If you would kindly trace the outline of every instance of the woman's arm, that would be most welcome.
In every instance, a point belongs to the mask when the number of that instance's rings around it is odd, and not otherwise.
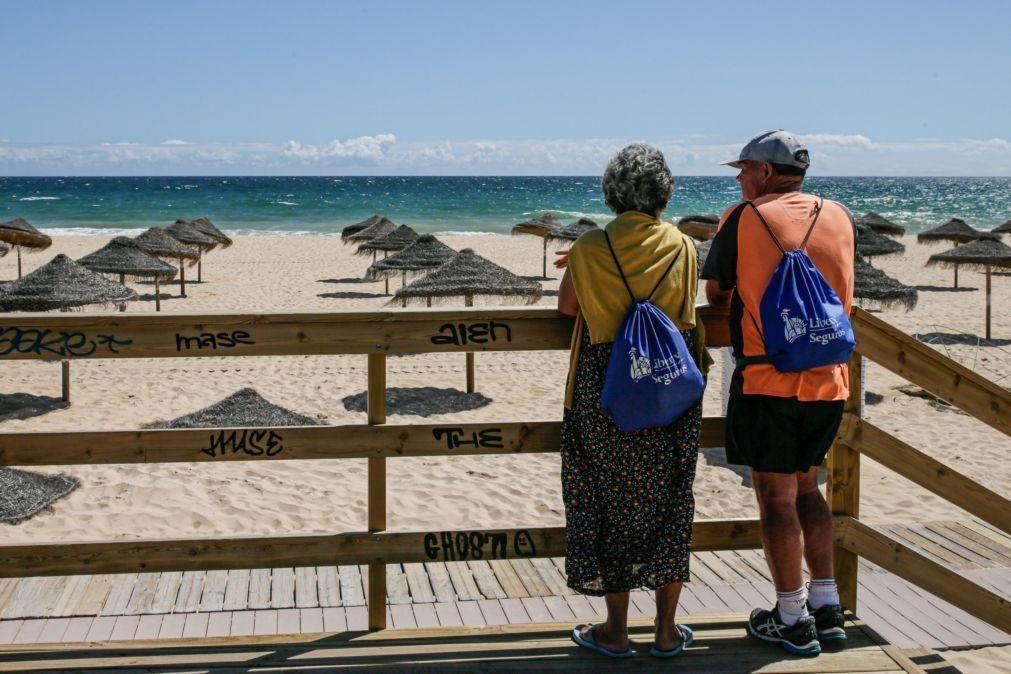
[[[570,275],[570,271],[567,267],[560,284],[558,299],[558,311],[569,316],[576,316],[579,311],[579,305],[577,296]]]

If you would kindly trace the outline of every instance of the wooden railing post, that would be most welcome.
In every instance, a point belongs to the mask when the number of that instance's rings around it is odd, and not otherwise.
[[[837,441],[830,450],[827,468],[827,491],[829,505],[834,515],[845,515],[859,519],[860,453]],[[835,576],[843,606],[855,613],[857,605],[858,555],[836,544],[833,555]],[[858,416],[862,416],[863,376],[863,358],[854,352],[848,364],[850,393],[845,405],[845,411]]]
[[[64,402],[70,403],[71,388],[70,381],[70,360],[61,360],[61,397]]]
[[[387,509],[386,492],[386,457],[369,457],[368,462],[368,528],[371,533],[386,530]],[[386,354],[368,354],[368,388],[367,395],[368,425],[386,424]],[[370,563],[368,567],[368,624],[370,630],[386,629],[386,563]]]

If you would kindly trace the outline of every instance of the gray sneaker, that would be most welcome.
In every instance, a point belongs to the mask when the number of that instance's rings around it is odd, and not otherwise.
[[[763,609],[756,609],[752,612],[749,620],[748,629],[749,634],[761,640],[780,644],[784,649],[793,654],[802,655],[817,655],[821,652],[815,620],[812,616],[808,615],[800,619],[795,625],[789,626],[782,621],[777,606],[771,611]]]
[[[842,606],[838,604],[830,605],[825,605],[816,610],[808,603],[808,609],[815,621],[819,641],[846,640],[847,636],[845,630],[845,620]]]

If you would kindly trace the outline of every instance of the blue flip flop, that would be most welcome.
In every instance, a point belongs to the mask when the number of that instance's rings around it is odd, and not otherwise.
[[[693,633],[692,629],[684,625],[678,624],[676,626],[682,637],[681,643],[676,647],[669,650],[663,650],[659,649],[654,645],[650,650],[650,655],[659,658],[669,658],[679,655],[687,647],[692,645],[693,641]]]
[[[585,637],[581,634],[586,625],[577,625],[573,631],[571,638],[578,645],[605,656],[613,658],[626,658],[634,656],[631,646],[624,652],[617,651],[598,645],[594,637],[594,631],[596,626],[590,624]]]

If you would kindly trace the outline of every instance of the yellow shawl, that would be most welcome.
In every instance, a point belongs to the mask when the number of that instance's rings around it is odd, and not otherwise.
[[[630,211],[622,214],[605,226],[606,231],[633,293],[640,301],[646,298],[677,254],[677,262],[659,286],[651,300],[682,330],[696,328],[696,354],[705,374],[711,361],[704,347],[705,335],[701,322],[696,326],[695,302],[698,286],[698,263],[694,243],[674,226],[644,213]],[[590,340],[593,344],[612,342],[631,304],[631,300],[608,248],[603,230],[592,230],[579,237],[569,251],[568,266],[580,308],[572,338],[569,375],[566,390],[565,406],[571,407],[575,371],[584,324],[590,329]]]

